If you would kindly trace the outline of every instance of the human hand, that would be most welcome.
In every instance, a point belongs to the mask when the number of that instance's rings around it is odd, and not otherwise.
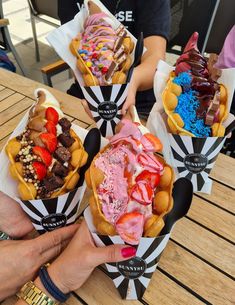
[[[136,101],[137,86],[136,83],[136,74],[134,69],[132,76],[128,91],[127,97],[123,105],[122,110],[122,115],[125,116],[128,110],[131,105],[135,105]]]
[[[15,294],[25,283],[34,278],[36,273],[41,266],[57,256],[68,243],[77,230],[78,225],[73,225],[46,233],[34,239],[17,241],[12,240],[0,241],[0,261],[1,265],[0,280],[0,301],[11,295]]]
[[[33,230],[33,226],[30,220],[18,203],[8,196],[0,191],[0,231],[2,231],[15,238],[19,238],[24,236]]]
[[[70,243],[64,251],[48,268],[48,272],[52,280],[55,284],[64,294],[77,289],[85,282],[92,272],[95,267],[106,262],[116,262],[126,260],[136,255],[136,249],[125,245],[113,245],[105,247],[96,247],[85,221],[83,221],[80,227]]]

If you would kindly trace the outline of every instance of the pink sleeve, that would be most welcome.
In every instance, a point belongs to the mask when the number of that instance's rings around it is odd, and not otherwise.
[[[221,52],[219,55],[217,63],[216,62],[215,67],[220,69],[229,68],[235,67],[235,24],[230,31],[226,38]]]

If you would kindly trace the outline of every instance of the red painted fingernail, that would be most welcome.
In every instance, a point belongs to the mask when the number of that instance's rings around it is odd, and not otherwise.
[[[121,251],[122,256],[125,258],[126,258],[130,257],[135,256],[136,252],[136,249],[132,247],[125,247],[127,248],[122,248]]]

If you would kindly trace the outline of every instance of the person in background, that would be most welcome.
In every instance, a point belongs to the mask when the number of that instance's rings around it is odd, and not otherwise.
[[[83,284],[92,272],[95,267],[106,262],[113,262],[122,261],[136,255],[136,249],[125,245],[114,245],[100,248],[96,247],[86,224],[84,220],[80,225],[76,224],[49,232],[37,237],[29,239],[28,235],[33,229],[32,223],[17,202],[0,191],[0,262],[1,266],[0,273],[0,301],[12,295],[16,294],[22,286],[31,280],[39,288],[41,292],[55,301],[57,299],[49,293],[42,283],[39,275],[39,271],[42,266],[53,259],[55,259],[47,269],[48,274],[56,287],[64,294],[77,289]],[[19,300],[16,305],[27,304],[24,300]],[[8,239],[9,235],[16,240]]]
[[[217,63],[213,66],[216,68],[220,69],[235,68],[235,25],[233,25],[233,26],[228,34],[225,39],[223,47],[218,57]],[[226,140],[224,147],[222,151],[223,152],[227,154],[229,151],[229,153],[231,157],[235,157],[235,133],[233,130],[232,136]],[[234,114],[235,116],[235,93],[234,91],[233,98],[233,99],[230,112]]]
[[[149,114],[150,111],[155,101],[153,90],[153,81],[158,61],[165,58],[166,48],[170,27],[170,0],[127,0],[100,0],[114,16],[137,38],[141,32],[143,32],[144,38],[144,45],[147,50],[142,57],[141,64],[134,69],[133,75],[131,81],[127,98],[123,106],[122,113],[124,115],[131,104],[135,104],[139,113]],[[62,24],[68,22],[76,15],[83,5],[83,0],[58,0],[58,15]],[[67,92],[67,93],[83,99],[84,97],[78,84],[76,81]]]

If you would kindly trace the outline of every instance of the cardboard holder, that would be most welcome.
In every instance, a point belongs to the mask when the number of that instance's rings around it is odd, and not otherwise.
[[[136,257],[122,262],[114,263],[107,263],[104,265],[106,270],[107,275],[111,278],[122,299],[133,300],[141,299],[150,282],[152,276],[156,269],[162,254],[167,245],[170,237],[170,233],[165,235],[152,238],[142,237],[138,246],[135,246],[137,250]],[[106,236],[98,234],[93,224],[90,208],[88,206],[84,212],[84,217],[97,247],[102,247],[114,244],[125,244],[123,240],[118,235],[112,236]]]

